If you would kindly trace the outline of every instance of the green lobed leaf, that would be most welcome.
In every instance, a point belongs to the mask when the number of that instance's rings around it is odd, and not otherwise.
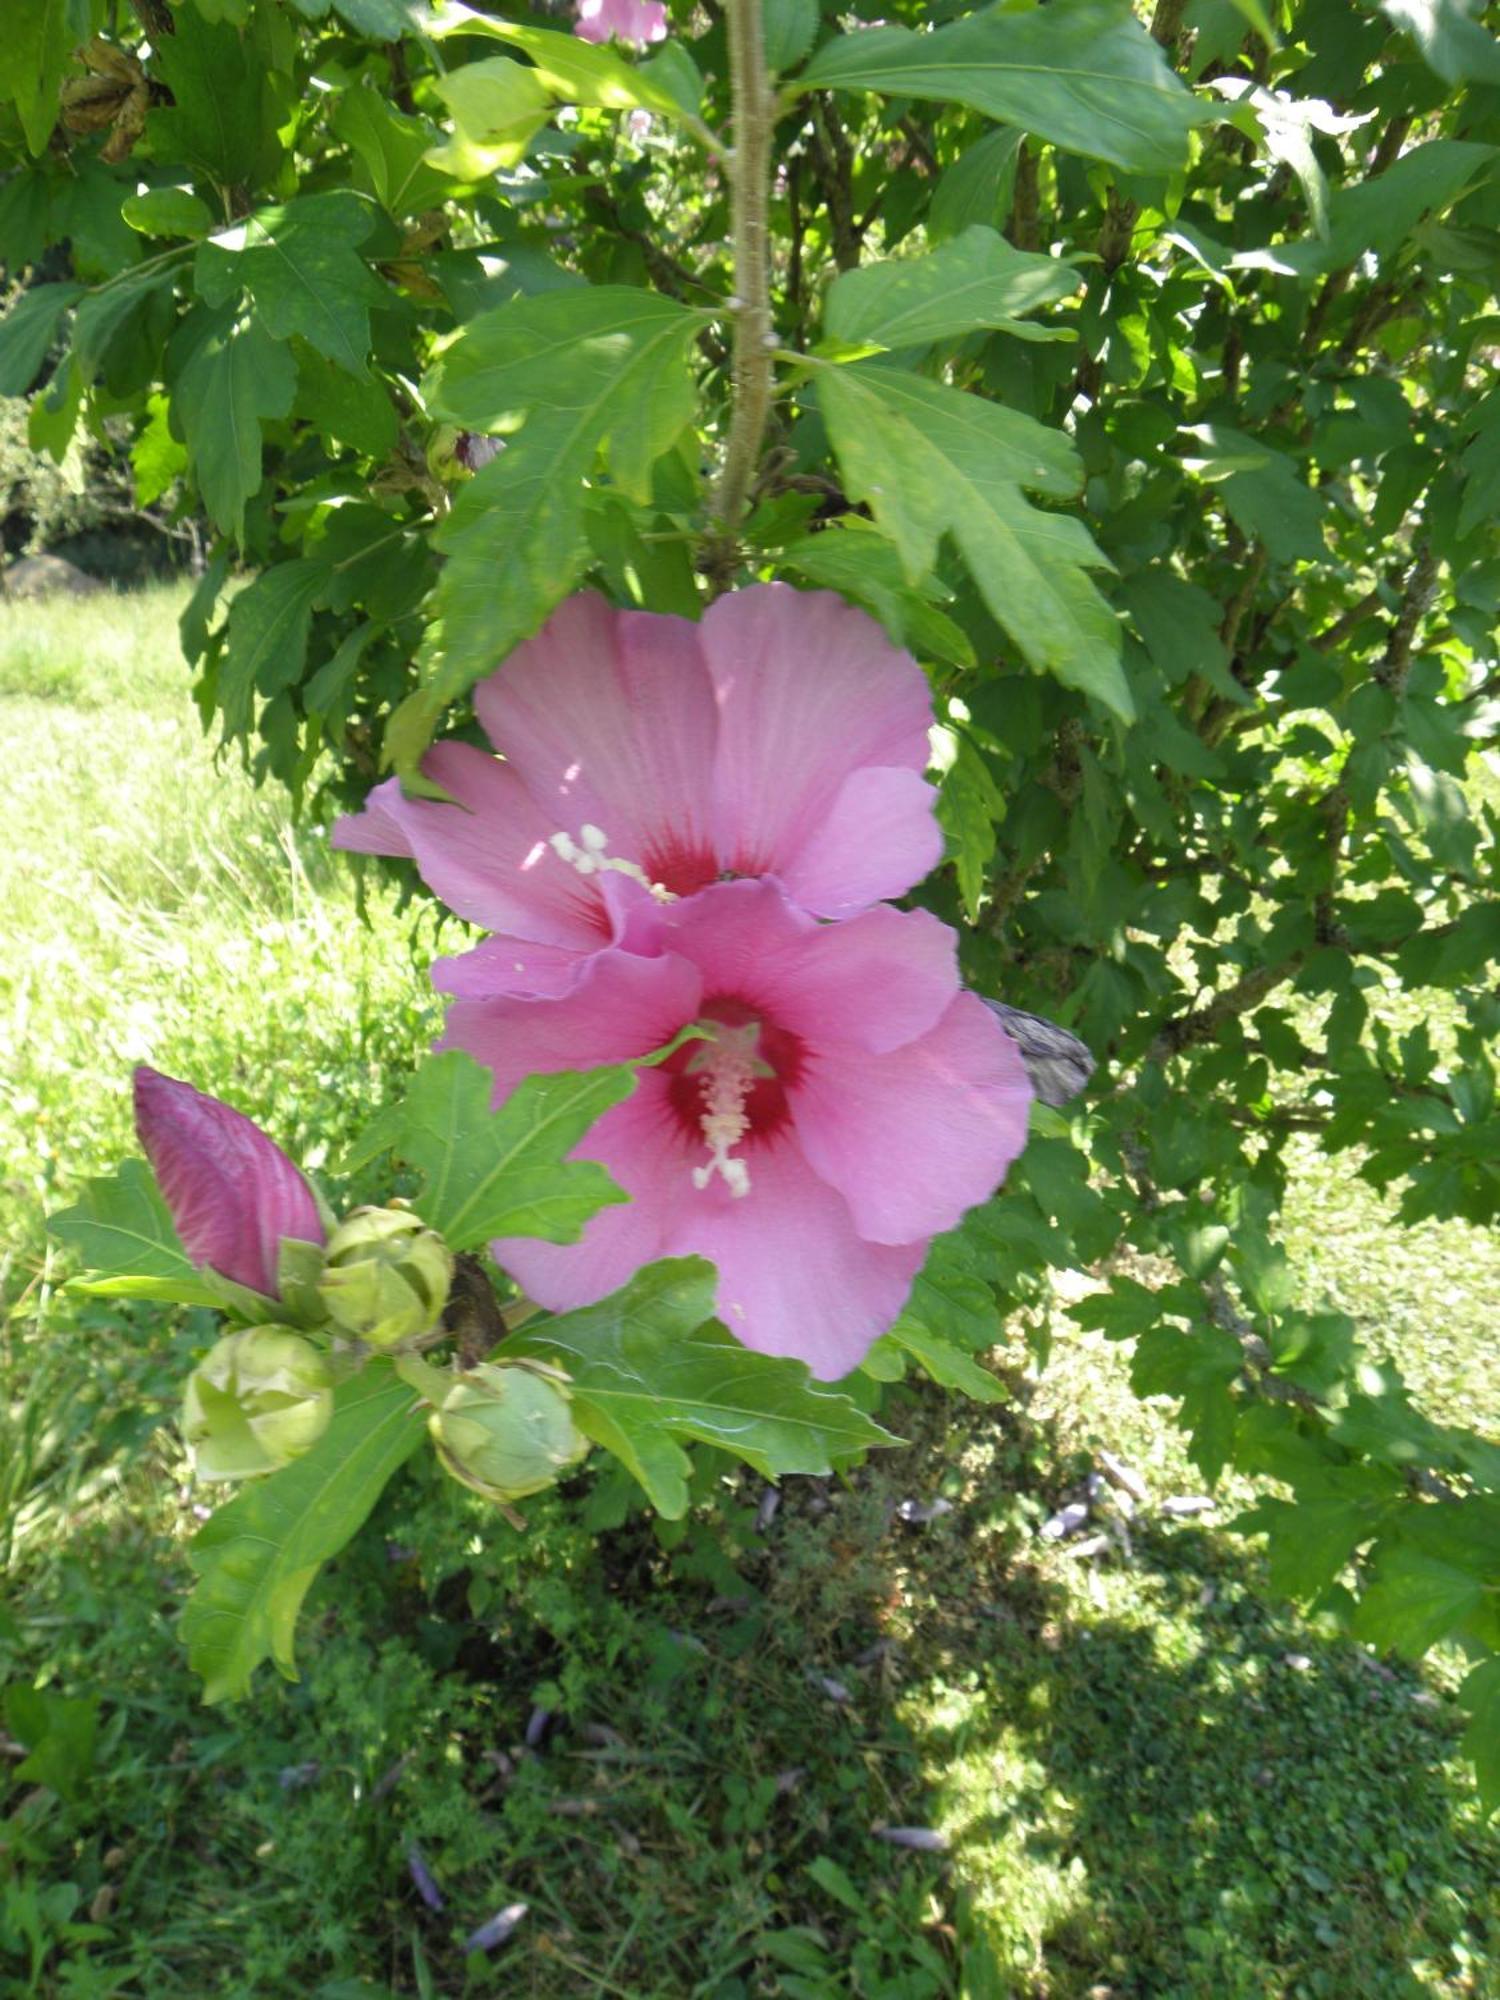
[[[0,322],[0,396],[22,396],[29,392],[48,355],[63,314],[84,294],[85,287],[71,283],[48,283],[31,287],[16,298]]]
[[[1030,665],[1096,698],[1123,721],[1134,719],[1134,705],[1121,663],[1119,623],[1086,573],[1107,563],[1080,520],[1031,506],[1022,488],[1063,499],[1076,492],[1082,472],[1069,439],[1019,412],[885,365],[863,362],[819,369],[815,391],[851,499],[865,500],[901,552],[909,580],[916,581],[933,567],[941,535],[951,532],[993,616],[1007,630]]]
[[[374,229],[378,211],[352,189],[333,189],[261,209],[200,244],[195,258],[195,286],[209,306],[226,305],[244,289],[250,293],[265,331],[279,340],[299,334],[321,353],[357,377],[365,376],[370,342],[369,310],[392,299],[356,251]]]
[[[200,338],[175,385],[172,412],[184,438],[193,474],[209,517],[224,534],[241,535],[246,501],[259,491],[263,474],[263,423],[288,415],[297,391],[297,371],[290,350],[255,319],[240,321],[228,312],[206,318]]]
[[[695,396],[686,353],[707,317],[652,293],[621,287],[599,287],[518,297],[471,321],[443,356],[426,390],[434,413],[478,432],[508,429],[526,411],[525,427],[459,494],[435,541],[448,557],[438,588],[437,662],[429,680],[393,719],[386,752],[402,771],[413,771],[443,708],[538,626],[576,579],[585,559],[584,486],[603,448],[615,484],[643,503],[649,501],[651,468],[694,416]]]
[[[522,1328],[505,1342],[505,1353],[527,1353],[560,1365],[571,1376],[574,1418],[586,1435],[621,1459],[660,1514],[676,1520],[687,1510],[690,1461],[681,1441],[694,1439],[731,1453],[770,1479],[789,1473],[827,1474],[837,1463],[871,1447],[898,1442],[844,1395],[814,1382],[803,1363],[751,1353],[713,1320],[716,1273],[701,1259],[675,1259],[649,1266],[625,1288],[593,1306]]]
[[[968,105],[1062,147],[1140,173],[1167,173],[1185,164],[1189,131],[1214,114],[1183,89],[1161,50],[1125,5],[1098,4],[1098,0],[1052,0],[1050,5],[1009,12],[989,9],[927,33],[888,25],[828,41],[791,88],[799,91],[830,88],[872,90],[894,96]]]
[[[246,736],[253,718],[255,692],[267,698],[298,682],[305,666],[313,603],[326,588],[330,572],[323,563],[307,558],[297,558],[262,571],[230,604],[225,650],[218,671],[218,703],[223,713],[226,737]]]
[[[153,395],[148,398],[146,423],[139,432],[131,452],[131,464],[136,503],[140,508],[148,508],[167,493],[175,481],[186,472],[188,463],[187,449],[170,431],[170,404],[165,396]]]
[[[227,22],[210,22],[199,7],[185,6],[173,10],[174,32],[154,44],[151,60],[152,77],[170,90],[172,103],[153,106],[146,130],[154,158],[182,164],[220,190],[261,187],[272,177],[281,154],[276,103],[258,40]]]
[[[932,1380],[981,1402],[994,1403],[1007,1399],[1004,1385],[972,1357],[993,1347],[1001,1335],[1001,1326],[991,1279],[996,1259],[984,1236],[984,1217],[977,1211],[957,1228],[934,1239],[902,1314],[883,1340],[915,1360]]]
[[[389,1480],[422,1441],[426,1428],[411,1390],[378,1358],[336,1389],[334,1414],[327,1430],[309,1452],[271,1475],[245,1486],[207,1521],[192,1542],[188,1556],[199,1579],[182,1617],[182,1631],[192,1667],[204,1680],[204,1701],[214,1703],[245,1694],[256,1668],[269,1657],[288,1679],[295,1679],[295,1624],[307,1591],[321,1566],[338,1553],[362,1526]]]
[[[969,146],[945,169],[933,193],[927,219],[927,238],[933,245],[948,240],[974,224],[996,226],[1007,216],[1013,196],[1017,155],[1026,135],[1017,127],[1002,127],[992,130]]]
[[[930,344],[983,328],[1015,328],[1018,317],[1075,292],[1082,281],[1069,264],[1060,259],[1014,250],[996,230],[975,224],[927,256],[892,259],[862,266],[837,276],[827,294],[823,321],[829,336],[852,345],[872,344],[888,349]]]
[[[1354,1622],[1355,1633],[1369,1644],[1415,1659],[1466,1625],[1486,1600],[1486,1581],[1477,1571],[1426,1553],[1401,1538],[1389,1538],[1378,1546],[1369,1581],[1361,1595]]]
[[[78,0],[14,0],[6,12],[5,31],[0,38],[0,103],[14,102],[29,151],[33,156],[44,153],[57,120],[59,87],[74,43],[87,39],[91,29],[90,8]]]
[[[577,1242],[588,1219],[602,1208],[627,1199],[601,1165],[565,1157],[602,1114],[631,1095],[637,1078],[631,1064],[528,1078],[494,1111],[491,1073],[464,1051],[450,1049],[423,1062],[401,1102],[382,1111],[357,1141],[344,1166],[350,1171],[389,1149],[419,1170],[426,1184],[412,1206],[456,1250],[476,1250],[500,1236],[533,1236],[556,1242]]]
[[[417,213],[438,201],[451,189],[451,179],[427,163],[427,154],[442,138],[438,128],[426,120],[393,107],[368,83],[355,83],[339,94],[328,121],[335,135],[351,147],[363,167],[372,194],[393,217]]]
[[[79,1202],[48,1217],[49,1230],[76,1250],[89,1275],[73,1282],[78,1289],[106,1296],[125,1296],[196,1305],[217,1305],[219,1296],[200,1275],[183,1248],[152,1173],[141,1159],[125,1160],[115,1174],[89,1180]]]

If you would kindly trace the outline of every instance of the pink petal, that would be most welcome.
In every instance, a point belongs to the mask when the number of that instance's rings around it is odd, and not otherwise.
[[[474,746],[452,742],[435,746],[423,759],[422,771],[451,794],[455,803],[405,797],[396,778],[376,787],[363,813],[340,820],[333,830],[333,846],[352,851],[401,854],[414,859],[427,885],[457,914],[488,929],[580,950],[596,950],[611,940],[613,924],[596,882],[579,874],[547,845],[556,823],[542,815],[513,770]]]
[[[668,1043],[683,1025],[697,1018],[703,983],[692,966],[675,952],[648,958],[610,949],[588,960],[574,988],[559,1000],[498,997],[459,999],[449,1008],[441,1047],[462,1047],[493,1071],[497,1105],[528,1075],[589,1068],[643,1056]]]
[[[278,1246],[283,1238],[322,1244],[324,1231],[313,1192],[292,1162],[255,1123],[222,1102],[144,1065],[133,1073],[136,1130],[189,1259],[266,1296],[277,1297]]]
[[[801,593],[783,584],[766,584],[727,594],[710,607],[702,622],[702,644],[719,699],[720,724],[715,776],[718,850],[723,867],[744,876],[780,871],[804,857],[814,882],[846,907],[837,885],[816,869],[815,837],[837,807],[847,779],[866,766],[896,767],[920,776],[927,763],[931,702],[924,677],[912,657],[893,646],[873,619],[829,592]],[[930,865],[931,837],[919,831],[903,869],[898,846],[883,855],[879,877],[890,894],[910,887]],[[858,809],[858,798],[841,809],[841,819]]]
[[[613,37],[640,45],[664,39],[667,31],[666,9],[663,0],[578,0],[574,33],[584,39],[597,44]]]
[[[508,996],[531,999],[555,999],[572,990],[593,954],[567,946],[535,944],[509,936],[491,936],[466,953],[433,961],[430,974],[436,990],[458,997],[480,999]]]
[[[957,937],[951,928],[926,911],[900,911],[883,904],[842,922],[822,924],[801,933],[764,957],[769,1009],[779,1024],[815,1048],[849,1045],[883,1054],[933,1030],[962,989],[957,962]]]
[[[489,735],[525,784],[551,830],[561,828],[576,840],[586,824],[606,834],[611,857],[632,862],[676,894],[689,893],[715,878],[717,867],[711,839],[710,783],[717,727],[713,694],[699,649],[698,628],[683,618],[613,610],[594,593],[583,593],[565,602],[536,636],[523,644],[475,692],[476,708]]]
[[[1025,1143],[1032,1090],[1019,1051],[993,1014],[972,994],[960,994],[929,1034],[883,1055],[824,1046],[789,1092],[798,1139],[813,1169],[846,1198],[859,1233],[873,1243],[904,1243],[954,1227],[966,1210],[990,1196]]]
[[[631,1197],[629,1204],[605,1209],[591,1219],[576,1247],[519,1239],[495,1241],[491,1252],[528,1295],[555,1312],[590,1304],[620,1288],[642,1265],[664,1256],[702,1255],[719,1267],[718,1314],[742,1343],[760,1352],[800,1358],[823,1380],[847,1374],[898,1316],[927,1249],[926,1242],[890,1247],[860,1240],[843,1199],[809,1170],[793,1137],[754,1149],[752,1192],[737,1201],[718,1180],[700,1191],[690,1177],[702,1154],[673,1115],[660,1077],[645,1073],[635,1098],[605,1115],[580,1145],[575,1156],[599,1160]]]
[[[626,935],[632,949],[642,949],[648,932],[660,938],[671,951],[681,953],[698,967],[706,995],[728,994],[769,1011],[778,993],[784,956],[817,930],[816,921],[790,903],[776,883],[765,879],[714,885],[702,893],[659,909]]]
[[[705,995],[728,995],[764,1011],[767,1017],[814,1048],[830,1043],[886,1052],[931,1030],[960,992],[956,933],[925,911],[901,912],[882,905],[839,923],[818,923],[789,900],[775,880],[763,879],[718,885],[672,906],[653,906],[625,935],[629,949],[649,950],[651,936],[698,966]]]
[[[910,769],[872,765],[849,774],[828,811],[794,855],[778,862],[776,873],[794,900],[820,917],[841,918],[903,893],[941,862],[945,842],[935,814],[937,791]]]
[[[751,1193],[736,1201],[717,1182],[701,1194],[690,1186],[676,1202],[676,1225],[669,1231],[665,1255],[702,1254],[718,1267],[718,1315],[742,1343],[759,1352],[801,1359],[820,1379],[835,1380],[859,1364],[875,1340],[897,1319],[928,1248],[925,1240],[890,1246],[863,1240],[842,1197],[812,1171],[791,1133],[753,1150]]]

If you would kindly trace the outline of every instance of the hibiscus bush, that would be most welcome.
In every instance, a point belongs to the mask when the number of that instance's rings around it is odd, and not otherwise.
[[[1303,1294],[1277,1238],[1290,1144],[1312,1141],[1391,1196],[1393,1225],[1500,1209],[1496,956],[1500,399],[1490,383],[1500,242],[1500,44],[1466,0],[1159,0],[1148,22],[1119,0],[994,7],[761,0],[582,0],[575,13],[507,0],[15,0],[0,53],[0,251],[18,291],[0,328],[0,393],[31,396],[31,445],[59,461],[82,432],[133,425],[137,499],[210,524],[212,550],[181,624],[204,724],[317,822],[481,933],[433,969],[451,1004],[442,1048],[379,1107],[347,1170],[384,1179],[386,1205],[338,1217],[257,1125],[185,1083],[141,1073],[137,1161],[56,1220],[100,1289],[218,1306],[227,1328],[187,1386],[183,1429],[203,1477],[242,1482],[196,1538],[188,1641],[212,1696],[236,1692],[268,1655],[290,1672],[300,1599],[425,1437],[450,1471],[506,1509],[602,1449],[669,1518],[716,1453],[776,1475],[847,1467],[880,1445],[879,1386],[911,1368],[981,1400],[1002,1392],[981,1358],[1023,1308],[1038,1353],[1055,1271],[1100,1272],[1071,1317],[1130,1346],[1138,1393],[1172,1399],[1206,1481],[1232,1467],[1264,1482],[1242,1530],[1269,1540],[1271,1586],[1408,1655],[1456,1641],[1482,1782],[1500,1799],[1500,1445],[1427,1414],[1348,1317]]]

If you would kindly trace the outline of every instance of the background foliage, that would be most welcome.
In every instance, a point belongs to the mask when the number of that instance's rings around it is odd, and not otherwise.
[[[181,625],[205,720],[314,814],[359,799],[386,762],[409,771],[432,730],[467,727],[466,690],[575,583],[690,616],[712,591],[757,575],[836,588],[866,604],[929,665],[940,704],[949,866],[926,893],[962,929],[972,982],[1071,1024],[1101,1056],[1101,1077],[1076,1116],[1045,1117],[1007,1192],[943,1246],[877,1371],[897,1375],[914,1352],[939,1379],[969,1388],[1002,1313],[1042,1305],[1054,1272],[1108,1264],[1072,1317],[1125,1347],[1136,1392],[1172,1398],[1201,1475],[1255,1474],[1273,1589],[1331,1612],[1377,1649],[1463,1648],[1471,1748],[1492,1797],[1500,1783],[1500,1451],[1447,1405],[1412,1399],[1403,1354],[1366,1354],[1353,1316],[1304,1297],[1282,1244],[1289,1162],[1306,1142],[1395,1199],[1402,1224],[1494,1222],[1500,1173],[1494,1077],[1496,611],[1500,417],[1494,386],[1500,54],[1484,20],[1451,0],[1372,7],[1160,3],[1148,28],[1091,0],[1016,12],[881,6],[879,29],[800,0],[767,0],[767,53],[777,71],[770,208],[776,397],[743,517],[725,518],[735,342],[758,298],[733,305],[725,21],[679,7],[670,40],[644,63],[576,41],[566,22],[350,0],[331,11],[252,0],[116,9],[28,1],[0,56],[2,254],[26,286],[0,327],[0,391],[31,395],[30,442],[61,462],[75,437],[129,427],[137,498],[208,518],[216,541]]]

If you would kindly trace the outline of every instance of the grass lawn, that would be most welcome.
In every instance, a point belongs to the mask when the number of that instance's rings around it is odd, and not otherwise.
[[[901,1390],[889,1419],[911,1441],[848,1485],[789,1480],[776,1518],[757,1522],[759,1483],[706,1459],[690,1520],[657,1527],[597,1470],[529,1506],[524,1536],[421,1462],[309,1601],[299,1684],[264,1679],[240,1708],[201,1708],[175,1639],[197,1502],[169,1421],[183,1373],[211,1335],[207,1315],[120,1308],[67,1295],[39,1218],[129,1149],[128,1069],[142,1058],[253,1108],[295,1155],[328,1171],[393,1069],[416,1057],[437,1020],[421,970],[432,936],[378,892],[361,923],[346,868],[203,741],[175,647],[172,590],[0,610],[0,709],[7,747],[0,976],[0,1277],[7,1314],[0,1344],[0,1725],[34,1683],[51,1695],[59,1746],[45,1786],[0,1726],[0,1995],[115,1996],[628,1996],[628,2000],[925,2000],[1131,2000],[1500,1995],[1500,1838],[1483,1826],[1456,1745],[1450,1669],[1394,1670],[1263,1597],[1259,1558],[1213,1515],[1142,1526],[1131,1561],[1079,1558],[1035,1533],[1104,1443],[1129,1456],[1158,1494],[1198,1489],[1163,1413],[1135,1404],[1115,1350],[1056,1315],[1054,1363],[1033,1385],[1016,1332],[1012,1400],[994,1411]],[[1484,1423],[1500,1404],[1500,1246],[1457,1223],[1394,1234],[1382,1198],[1311,1150],[1300,1158],[1287,1224],[1308,1300],[1330,1295],[1400,1361],[1436,1413]],[[472,1932],[512,1903],[529,1907],[507,1943],[465,1952]],[[881,1837],[914,1826],[946,1836],[946,1854]],[[952,1503],[925,1526],[898,1517],[904,1498]]]

